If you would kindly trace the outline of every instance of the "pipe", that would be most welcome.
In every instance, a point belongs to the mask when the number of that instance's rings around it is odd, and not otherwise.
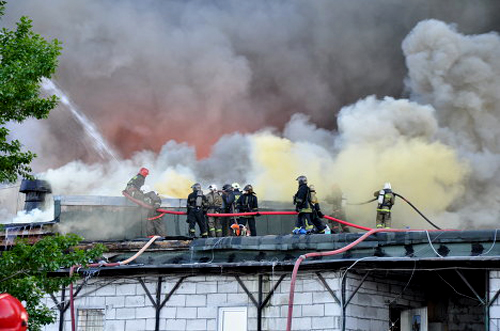
[[[299,267],[303,260],[312,257],[319,257],[336,255],[345,252],[354,247],[363,241],[370,236],[377,233],[382,232],[418,232],[423,230],[396,229],[395,229],[371,229],[356,240],[344,247],[333,251],[321,252],[313,252],[302,255],[298,258],[294,266],[291,278],[290,288],[288,309],[287,324],[287,331],[291,331],[292,326],[292,322],[294,299],[294,292],[296,279]],[[453,231],[451,230],[440,230],[443,231]]]
[[[131,262],[141,255],[156,239],[160,238],[160,236],[154,236],[135,254],[131,257],[123,261],[112,263],[95,263],[86,265],[86,267],[98,267],[102,266],[111,267],[125,265]],[[71,321],[71,327],[72,331],[76,330],[76,321],[75,317],[73,287],[73,281],[70,284],[70,299]],[[75,267],[78,265],[74,265],[70,267],[69,274],[70,278],[73,275]]]

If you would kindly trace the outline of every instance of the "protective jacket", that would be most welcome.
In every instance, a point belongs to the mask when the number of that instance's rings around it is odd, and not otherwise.
[[[221,195],[217,192],[212,191],[205,195],[207,202],[207,206],[208,210],[206,211],[209,213],[219,212],[221,210],[223,201]]]
[[[391,209],[395,202],[395,196],[391,189],[382,189],[382,190],[374,192],[374,196],[378,198],[378,202],[377,211],[382,212],[390,213]]]
[[[158,194],[153,191],[152,191],[145,193],[144,198],[145,202],[149,204],[154,207],[154,209],[160,208],[161,204],[161,199]]]
[[[131,178],[127,184],[127,189],[130,187],[132,187],[138,190],[143,186],[145,182],[145,178],[143,175],[139,174],[138,174],[132,178],[132,180]]]
[[[236,208],[237,208],[239,212],[257,212],[258,210],[258,199],[254,192],[250,193],[242,194],[238,199],[236,203]],[[242,216],[245,217],[254,217],[252,216]]]
[[[310,191],[309,187],[305,183],[301,183],[303,184],[300,184],[297,192],[294,197],[294,203],[296,206],[296,211],[300,213],[312,213],[312,210],[310,200],[311,200]]]
[[[231,191],[225,191],[224,193],[223,191],[222,197],[223,203],[222,208],[225,213],[232,213],[235,200],[235,196],[233,192]]]

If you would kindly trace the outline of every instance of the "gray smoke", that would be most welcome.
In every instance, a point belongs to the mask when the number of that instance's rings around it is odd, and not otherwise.
[[[27,15],[34,19],[35,29],[48,38],[59,38],[63,43],[64,49],[56,79],[72,97],[74,101],[97,125],[112,145],[126,157],[146,148],[158,152],[166,141],[173,139],[194,145],[198,156],[208,157],[211,148],[223,134],[253,132],[267,126],[282,129],[295,112],[305,113],[320,128],[331,130],[336,128],[335,115],[341,107],[369,95],[401,97],[403,91],[401,82],[406,73],[400,47],[401,41],[420,19],[432,17],[459,24],[466,33],[481,33],[497,29],[500,25],[496,17],[500,3],[492,1],[444,1],[422,0],[402,3],[398,1],[328,0],[306,1],[186,1],[78,0],[69,2],[64,0],[16,0],[8,4],[5,20],[11,24],[21,15]],[[53,165],[62,165],[73,159],[81,159],[87,162],[96,161],[78,139],[71,136],[74,124],[68,117],[54,111],[49,121],[49,137],[39,137],[44,142],[43,157],[47,157],[46,149],[54,148]],[[45,170],[47,162],[42,160],[36,170]]]

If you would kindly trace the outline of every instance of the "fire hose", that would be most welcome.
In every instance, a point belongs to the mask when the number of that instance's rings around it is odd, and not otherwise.
[[[103,266],[110,267],[125,265],[131,262],[141,255],[156,239],[160,238],[160,236],[154,236],[135,254],[127,259],[123,261],[112,263],[95,263],[86,265],[86,267],[99,267]],[[70,286],[70,301],[71,323],[71,327],[72,331],[76,331],[76,323],[74,305],[74,299],[73,282],[71,282],[69,288]],[[80,267],[75,265],[70,267],[69,274],[70,278],[73,275],[75,267]]]
[[[363,241],[370,236],[377,233],[382,232],[412,232],[425,231],[423,230],[397,229],[371,229],[356,240],[342,248],[333,251],[321,252],[313,252],[305,254],[300,256],[295,263],[291,278],[290,287],[288,308],[287,325],[286,331],[291,331],[292,326],[292,322],[294,301],[294,296],[295,286],[298,270],[302,261],[308,258],[315,257],[320,257],[336,255],[345,252],[354,247]],[[440,230],[443,231],[455,231],[453,230]],[[343,322],[343,327],[345,326]]]
[[[441,230],[441,228],[436,225],[432,222],[417,208],[409,201],[401,195],[395,192],[393,192],[394,195],[400,198],[413,208],[415,211],[431,225],[435,228],[439,230]],[[359,203],[348,203],[348,205],[362,205],[367,204],[373,202],[377,200],[377,198],[373,198],[373,199],[363,202]]]

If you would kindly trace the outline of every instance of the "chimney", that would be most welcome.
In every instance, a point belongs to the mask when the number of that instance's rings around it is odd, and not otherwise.
[[[24,210],[27,212],[37,208],[42,210],[44,206],[46,194],[48,193],[52,193],[50,184],[44,180],[37,180],[39,179],[31,180],[23,179],[20,188],[20,192],[26,194],[25,201]]]

